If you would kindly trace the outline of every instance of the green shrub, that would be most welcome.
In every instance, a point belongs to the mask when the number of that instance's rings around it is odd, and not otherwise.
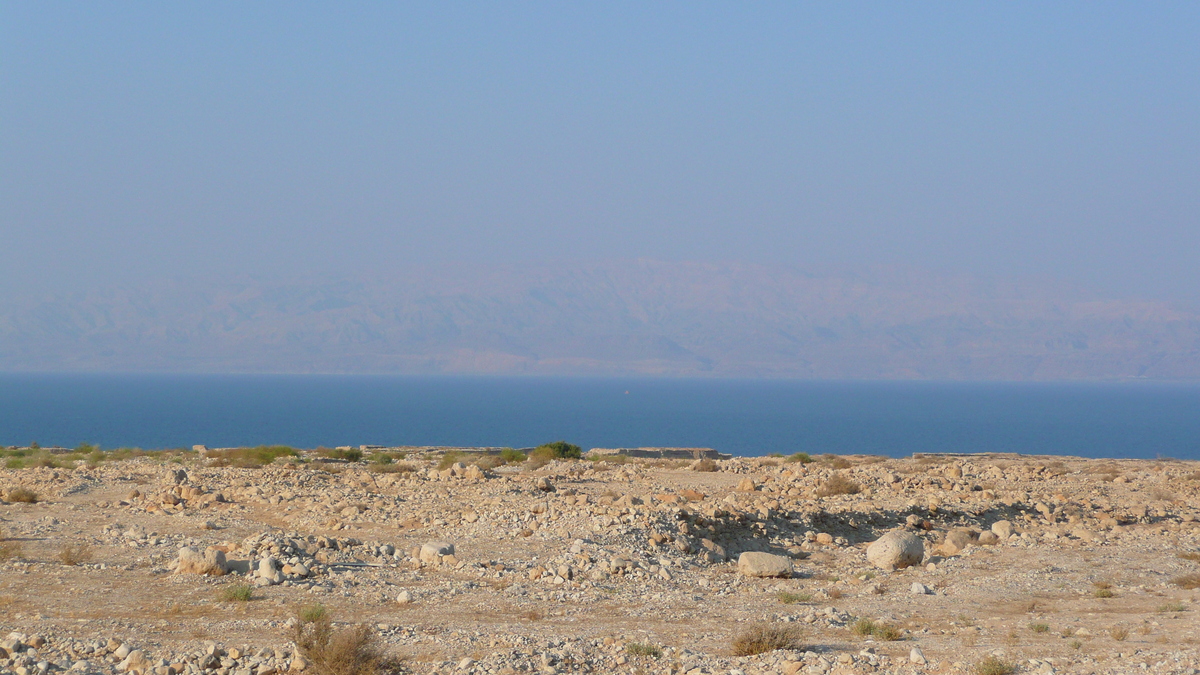
[[[789,456],[785,459],[785,463],[797,463],[806,464],[814,461],[812,457],[808,453],[802,452],[798,452]]]
[[[502,459],[507,463],[517,463],[524,462],[527,458],[526,454],[512,448],[503,448],[500,453],[500,458]]]
[[[662,656],[662,650],[658,647],[650,644],[634,642],[626,645],[626,652],[634,656],[640,656],[649,657],[657,659]]]
[[[547,443],[539,446],[532,451],[530,457],[541,457],[547,459],[577,459],[582,457],[582,449],[578,446],[560,440],[551,443]]]
[[[1041,634],[1049,631],[1051,627],[1047,624],[1042,622],[1036,622],[1034,623],[1030,623],[1028,627],[1032,632]]]
[[[222,466],[231,466],[241,468],[258,468],[273,463],[278,457],[298,457],[298,452],[289,446],[277,445],[265,446],[234,448],[218,451],[210,451],[209,456],[214,458],[216,464]],[[120,455],[112,457],[112,459],[123,459]]]
[[[812,601],[812,595],[809,593],[795,593],[784,591],[779,591],[776,595],[776,599],[783,604],[787,604],[806,603]]]
[[[253,587],[248,584],[234,584],[222,587],[218,595],[220,601],[225,602],[247,602],[252,599],[253,591]]]

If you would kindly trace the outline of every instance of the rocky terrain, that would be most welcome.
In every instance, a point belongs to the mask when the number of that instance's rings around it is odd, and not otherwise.
[[[1200,463],[1014,456],[808,457],[684,461],[568,460],[503,462],[495,456],[382,455],[355,461],[281,456],[266,464],[179,452],[41,462],[0,470],[0,671],[28,675],[57,672],[246,675],[358,672],[345,660],[340,671],[295,644],[303,629],[332,619],[331,628],[384,650],[386,670],[416,673],[789,673],[1199,673],[1200,649]]]

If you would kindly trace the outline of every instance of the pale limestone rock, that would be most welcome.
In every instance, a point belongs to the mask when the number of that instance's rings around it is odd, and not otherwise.
[[[869,562],[877,567],[889,571],[908,567],[920,563],[924,555],[924,544],[920,537],[903,530],[894,530],[887,533],[871,544],[867,549],[867,558]]]

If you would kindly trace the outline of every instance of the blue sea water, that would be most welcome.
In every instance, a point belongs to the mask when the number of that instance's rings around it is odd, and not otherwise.
[[[903,456],[916,452],[1010,452],[1116,457],[1200,459],[1200,385],[1137,383],[1019,383],[835,382],[621,378],[526,378],[333,376],[71,375],[0,374],[0,445],[25,445],[35,441],[43,445],[162,448],[205,444],[215,447],[275,443],[304,447],[368,444],[391,445],[491,445],[525,447],[559,438],[588,447],[703,446],[738,455],[799,452],[867,453]]]

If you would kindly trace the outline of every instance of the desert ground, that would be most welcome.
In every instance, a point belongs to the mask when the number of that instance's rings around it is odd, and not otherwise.
[[[720,460],[532,459],[410,450],[281,454],[262,448],[229,451],[42,455],[14,451],[0,475],[0,671],[29,675],[43,672],[250,675],[295,673],[349,675],[378,671],[421,673],[665,673],[752,675],[766,673],[1199,673],[1200,663],[1200,462],[996,455],[763,457]],[[868,546],[882,536],[901,545],[890,548]]]

